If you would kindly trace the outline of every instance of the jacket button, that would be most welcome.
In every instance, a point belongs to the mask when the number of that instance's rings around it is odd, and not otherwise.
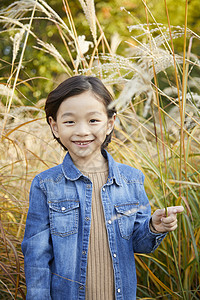
[[[84,290],[84,286],[82,285],[78,288],[82,290],[83,288]]]
[[[120,291],[120,287],[117,291],[119,294],[121,290]]]
[[[64,207],[62,207],[61,210],[64,211],[67,209]]]
[[[88,217],[86,217],[85,220],[88,221],[91,219]]]
[[[117,257],[116,253],[114,253],[113,256],[115,259]]]
[[[113,222],[110,220],[108,220],[108,224],[111,224]]]
[[[82,251],[82,254],[85,255],[86,255],[86,251]]]
[[[105,193],[105,188],[103,186],[102,191],[104,191]]]

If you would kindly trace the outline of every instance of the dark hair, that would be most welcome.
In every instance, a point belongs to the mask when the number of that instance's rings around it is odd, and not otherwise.
[[[88,76],[79,75],[68,78],[64,81],[48,95],[45,105],[45,110],[47,123],[50,125],[49,120],[50,115],[55,122],[57,118],[57,112],[62,102],[68,98],[77,95],[81,94],[87,91],[92,91],[93,94],[97,96],[98,99],[102,100],[102,101],[106,108],[108,118],[111,118],[116,112],[114,107],[110,108],[109,105],[113,100],[113,98],[111,94],[108,90],[104,85],[101,80],[92,76]],[[106,138],[101,147],[104,149],[111,141],[112,131]],[[52,132],[54,137],[62,146],[66,150],[68,149],[61,143],[60,139],[55,137],[54,133]]]

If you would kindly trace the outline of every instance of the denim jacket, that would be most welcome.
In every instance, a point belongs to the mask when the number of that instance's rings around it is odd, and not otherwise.
[[[24,258],[28,300],[58,300],[85,299],[87,260],[91,218],[92,182],[78,170],[67,153],[62,164],[49,169],[36,176],[33,181],[30,192],[30,202],[22,248]],[[155,234],[150,231],[149,224],[151,213],[150,205],[143,186],[144,178],[142,172],[129,166],[115,162],[111,155],[105,151],[104,155],[108,158],[109,174],[106,184],[101,188],[101,196],[104,212],[110,251],[112,258],[115,283],[115,300],[136,300],[136,285],[137,285],[134,253],[150,253],[156,249],[166,234]]]

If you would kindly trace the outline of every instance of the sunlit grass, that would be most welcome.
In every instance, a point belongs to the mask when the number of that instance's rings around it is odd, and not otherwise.
[[[43,110],[44,98],[32,107],[23,105],[26,95],[22,95],[19,90],[19,85],[25,85],[32,90],[32,81],[20,80],[20,71],[28,43],[28,34],[35,39],[35,46],[38,50],[50,54],[60,65],[67,77],[73,74],[92,74],[101,78],[115,96],[118,113],[115,132],[109,150],[116,160],[141,169],[145,175],[145,187],[153,210],[172,205],[183,205],[186,211],[179,218],[179,228],[167,237],[153,255],[136,255],[138,282],[138,299],[200,299],[200,269],[199,265],[200,233],[200,150],[200,120],[199,116],[200,100],[199,78],[193,76],[193,71],[199,72],[199,58],[191,52],[193,38],[200,39],[199,36],[187,29],[187,13],[185,20],[185,28],[171,26],[168,18],[168,27],[156,22],[144,0],[144,13],[147,17],[147,24],[134,24],[129,27],[131,37],[127,43],[128,56],[121,56],[113,52],[95,15],[95,10],[81,2],[91,30],[93,47],[90,55],[88,55],[92,42],[80,40],[67,0],[63,1],[64,7],[69,24],[67,25],[47,3],[42,0],[36,1],[18,1],[0,15],[0,21],[7,26],[5,30],[13,33],[13,58],[10,67],[10,78],[3,78],[4,85],[0,85],[0,91],[3,101],[0,107],[1,117],[1,128],[0,197],[1,214],[0,225],[0,248],[0,299],[25,299],[25,282],[23,270],[23,259],[20,246],[24,232],[30,184],[34,176],[40,172],[61,162],[65,154],[52,138],[51,133],[46,123]],[[52,22],[58,29],[58,34],[62,39],[69,57],[71,67],[51,41],[43,41],[35,35],[30,25],[34,23],[38,10],[44,14],[42,18]],[[177,54],[174,48],[173,39],[184,37],[183,54]],[[24,18],[30,9],[32,13],[31,17]],[[23,45],[23,51],[19,47],[19,38]],[[76,57],[70,53],[74,50]]]

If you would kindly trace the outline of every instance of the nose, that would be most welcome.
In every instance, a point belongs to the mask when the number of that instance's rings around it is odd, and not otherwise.
[[[88,124],[85,122],[81,122],[77,124],[76,127],[75,134],[78,136],[86,136],[90,134],[90,131],[89,124]]]

